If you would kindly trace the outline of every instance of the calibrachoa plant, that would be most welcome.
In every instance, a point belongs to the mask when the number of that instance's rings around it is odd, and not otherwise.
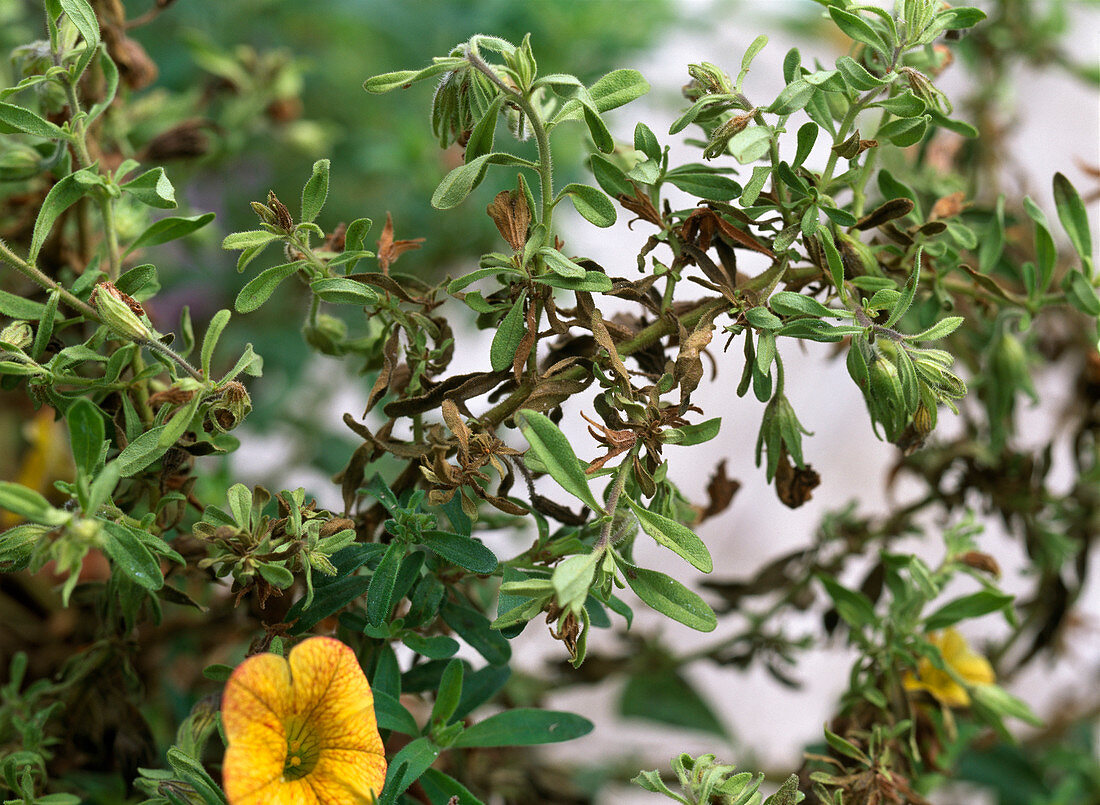
[[[201,239],[214,214],[171,215],[179,202],[140,104],[151,67],[118,2],[44,0],[43,37],[15,50],[16,83],[0,91],[0,180],[5,181],[0,384],[48,435],[52,416],[64,421],[63,471],[28,463],[0,487],[2,591],[13,601],[8,678],[0,691],[0,782],[14,803],[443,803],[588,801],[578,782],[524,747],[574,739],[594,729],[586,717],[545,707],[551,688],[623,678],[620,713],[712,733],[717,751],[693,757],[669,747],[673,774],[628,771],[638,787],[683,803],[919,803],[954,776],[997,784],[988,759],[1035,770],[1030,802],[1085,802],[1100,795],[1087,729],[1077,738],[1075,712],[1050,728],[1002,684],[1067,640],[1100,522],[1100,298],[1084,201],[1062,173],[1052,183],[1065,249],[1037,202],[995,194],[984,184],[1001,148],[991,94],[956,103],[936,86],[942,72],[976,60],[1002,83],[1017,52],[1044,59],[1056,42],[1057,20],[1020,26],[1021,4],[1002,0],[994,15],[933,0],[898,0],[893,12],[844,0],[819,0],[823,25],[849,45],[840,58],[787,52],[781,92],[767,98],[752,71],[766,35],[728,64],[688,64],[680,114],[619,141],[628,105],[650,89],[640,72],[619,68],[594,81],[539,70],[535,43],[476,34],[426,65],[366,79],[368,94],[407,90],[409,103],[430,102],[431,129],[450,161],[430,204],[445,211],[484,195],[499,246],[441,282],[404,272],[425,234],[325,207],[333,164],[317,160],[295,199],[272,192],[252,203],[256,227],[223,236],[243,276],[234,303],[196,329],[185,307],[177,325],[165,320],[155,259],[166,242]],[[784,505],[802,506],[819,483],[806,428],[786,392],[801,380],[783,361],[793,350],[844,363],[869,415],[836,427],[873,429],[923,494],[882,516],[863,515],[855,503],[829,514],[805,545],[755,573],[706,581],[707,597],[647,563],[634,547],[650,540],[702,575],[715,568],[697,525],[730,507],[739,486],[719,463],[700,503],[677,489],[678,452],[741,428],[702,411],[696,394],[712,365],[722,386],[761,404],[754,459]],[[364,406],[342,416],[352,444],[335,479],[343,506],[326,510],[302,488],[271,491],[236,481],[216,459],[237,450],[268,344],[227,349],[221,337],[273,298],[300,310],[304,343],[362,373]],[[771,775],[735,770],[721,723],[684,671],[690,662],[761,668],[793,686],[800,653],[832,636],[846,641],[854,655],[846,693],[801,767]],[[1018,439],[1014,416],[1020,397],[1039,398],[1032,372],[1042,363],[1070,367],[1076,379],[1061,424],[1073,482],[1048,485],[1054,447]],[[599,229],[629,217],[638,249],[606,266],[577,251],[554,217],[563,202]],[[982,517],[995,514],[1027,553],[1026,595],[1003,592],[1000,565],[983,540]],[[550,679],[511,672],[512,641],[535,620],[563,660]],[[471,324],[493,334],[476,370],[453,369]],[[968,621],[1002,615],[1006,635],[968,646]],[[660,637],[630,629],[639,606],[672,620]],[[673,161],[668,144],[683,137],[700,161]],[[487,533],[514,535],[510,552],[484,544]],[[586,423],[589,440],[568,439],[562,421]],[[718,632],[713,642],[687,645],[684,631]],[[821,616],[816,633],[797,625],[807,609]],[[602,779],[617,776],[612,757],[598,757]],[[1018,721],[1039,729],[1020,745]],[[1048,738],[1070,733],[1055,754]]]

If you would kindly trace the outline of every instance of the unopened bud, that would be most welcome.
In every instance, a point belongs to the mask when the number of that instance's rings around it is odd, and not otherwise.
[[[322,314],[317,317],[316,326],[307,325],[302,332],[308,344],[324,354],[333,355],[341,354],[340,349],[347,332],[347,326],[341,319]]]
[[[96,284],[89,301],[100,316],[102,323],[115,333],[130,340],[143,341],[153,338],[155,334],[151,327],[146,323],[144,310],[133,298],[119,290],[109,280]]]
[[[711,138],[703,153],[704,159],[712,159],[724,153],[732,137],[744,130],[752,119],[757,110],[753,109],[745,113],[734,117],[724,122],[713,131]]]
[[[237,381],[229,381],[222,391],[222,396],[211,407],[209,411],[210,422],[218,431],[227,432],[237,427],[252,410],[250,397],[244,385]]]
[[[708,61],[698,65],[693,64],[688,66],[688,72],[706,94],[729,94],[733,92],[729,77],[719,68]]]
[[[33,330],[28,322],[21,321],[16,321],[6,326],[0,333],[0,341],[5,347],[10,346],[17,350],[22,350],[31,345],[33,341]]]
[[[294,226],[293,218],[285,204],[280,201],[273,191],[269,191],[267,202],[267,207],[275,214],[275,221],[273,225],[287,233],[293,232]]]

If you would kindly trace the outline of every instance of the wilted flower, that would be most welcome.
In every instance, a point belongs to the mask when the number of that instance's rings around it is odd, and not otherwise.
[[[963,637],[955,629],[947,628],[942,633],[930,635],[928,639],[941,653],[945,669],[936,668],[928,658],[922,658],[919,662],[916,675],[907,672],[903,680],[904,689],[912,691],[925,690],[941,703],[950,707],[967,707],[970,703],[970,696],[966,689],[947,669],[953,672],[967,684],[993,684],[995,677],[992,667],[986,658],[972,651]]]
[[[383,787],[387,765],[375,717],[372,692],[352,649],[333,638],[313,637],[292,648],[288,660],[271,653],[255,655],[240,665],[228,681],[222,699],[222,718],[228,743],[223,766],[224,789],[230,805],[288,805],[311,802],[339,805],[373,802]]]

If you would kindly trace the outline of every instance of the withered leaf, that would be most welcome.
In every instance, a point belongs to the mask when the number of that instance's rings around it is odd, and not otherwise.
[[[523,407],[540,413],[548,411],[558,406],[568,398],[583,391],[594,379],[590,376],[584,380],[556,379],[540,379],[525,402]]]
[[[610,364],[616,373],[624,380],[629,381],[629,374],[620,356],[609,331],[598,309],[593,309],[591,316],[591,328],[598,345],[608,352]]]
[[[706,489],[708,500],[706,507],[697,507],[697,514],[696,525],[721,513],[727,509],[742,485],[739,481],[728,478],[726,471],[727,463],[723,458],[718,464],[710,477]]]
[[[939,198],[933,205],[928,217],[930,220],[950,218],[962,212],[965,207],[965,194],[961,191],[957,191],[946,196]]]
[[[527,205],[526,196],[520,189],[501,191],[487,207],[487,212],[494,222],[503,239],[510,245],[514,252],[522,251],[526,242],[527,233],[531,220],[531,215]]]
[[[469,453],[470,431],[459,411],[455,401],[446,398],[441,405],[442,416],[448,427],[459,441],[463,456]]]
[[[808,464],[800,468],[793,467],[787,452],[783,450],[778,464],[774,481],[777,495],[781,501],[790,508],[797,508],[812,498],[812,490],[820,484],[820,475]]]
[[[695,330],[688,334],[681,324],[680,331],[680,351],[675,362],[674,377],[680,387],[681,393],[681,404],[685,403],[701,381],[704,372],[701,353],[713,338],[714,326],[709,318],[703,318],[696,326]]]
[[[508,378],[509,370],[496,372],[469,373],[450,377],[436,385],[425,394],[401,400],[396,400],[386,405],[383,410],[387,416],[392,418],[413,416],[431,410],[440,408],[444,399],[450,399],[459,402],[487,393]]]
[[[396,327],[383,346],[383,366],[371,389],[363,416],[365,417],[369,412],[385,394],[389,387],[390,381],[396,361],[399,344],[399,338],[400,330]]]
[[[874,210],[856,222],[855,227],[862,231],[878,227],[888,222],[909,214],[914,208],[913,200],[903,197],[887,200]]]
[[[411,250],[419,249],[425,238],[419,238],[408,240],[393,240],[393,226],[391,213],[387,211],[386,222],[378,242],[378,251],[377,258],[383,275],[388,275],[389,267],[404,253]]]

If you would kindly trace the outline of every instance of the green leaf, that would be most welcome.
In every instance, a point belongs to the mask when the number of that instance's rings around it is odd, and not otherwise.
[[[576,291],[586,291],[596,293],[604,293],[612,290],[613,284],[610,278],[601,271],[589,270],[581,277],[567,277],[554,273],[545,274],[531,278],[536,282],[557,288]]]
[[[494,553],[478,540],[458,534],[434,530],[421,533],[417,540],[452,563],[478,574],[488,574],[496,571],[498,560]]]
[[[373,693],[375,713],[379,729],[396,731],[406,735],[417,736],[420,730],[414,718],[404,706],[395,698],[388,693],[374,686]]]
[[[455,69],[465,64],[465,59],[456,58],[441,59],[433,64],[419,71],[413,70],[398,71],[382,74],[368,78],[362,86],[367,91],[374,94],[382,94],[398,88],[406,87],[412,83],[426,79]]]
[[[234,304],[235,309],[240,313],[248,313],[257,309],[267,300],[282,281],[289,277],[306,264],[304,261],[296,261],[266,269],[246,284],[239,293]]]
[[[907,280],[906,285],[898,301],[891,311],[890,315],[885,325],[887,327],[892,327],[907,312],[913,301],[918,286],[921,267],[922,247],[918,247],[914,260],[914,269]]]
[[[467,728],[454,743],[454,747],[487,747],[526,746],[561,742],[575,739],[591,732],[594,727],[591,721],[579,715],[563,712],[530,708],[515,708],[491,716]]]
[[[964,620],[978,617],[1001,610],[1007,610],[1014,600],[1014,596],[991,590],[984,590],[957,598],[945,604],[925,618],[925,628],[929,631],[939,630]]]
[[[662,433],[663,439],[666,443],[682,446],[690,446],[707,442],[716,437],[720,431],[721,417],[710,419],[698,424],[682,426],[678,428],[668,428]]]
[[[582,109],[585,122],[596,147],[603,153],[611,153],[614,149],[614,142],[606,125],[598,112],[587,105],[583,105]]]
[[[428,768],[420,778],[419,783],[430,802],[449,803],[456,805],[482,805],[484,804],[459,782],[443,772],[433,768]]]
[[[303,187],[301,202],[301,222],[313,222],[321,211],[327,197],[329,186],[330,160],[322,159],[314,162],[311,175]]]
[[[79,398],[67,409],[65,417],[68,427],[75,467],[90,477],[94,472],[99,460],[105,436],[105,429],[103,417],[97,406],[86,398]]]
[[[820,574],[819,578],[833,602],[839,615],[851,626],[857,629],[874,624],[877,620],[874,610],[874,605],[866,595],[859,591],[854,591],[842,586],[834,579]]]
[[[770,175],[773,167],[769,165],[761,165],[753,168],[753,173],[742,194],[740,199],[742,206],[752,206],[756,201],[766,181]]]
[[[493,149],[496,125],[504,99],[504,95],[498,95],[472,129],[465,148],[464,161],[468,164],[476,158],[491,153]]]
[[[279,589],[284,590],[290,587],[294,582],[294,576],[292,572],[286,568],[280,565],[269,563],[264,563],[259,565],[258,569],[261,576],[270,584]]]
[[[647,670],[630,676],[623,690],[619,703],[619,712],[623,717],[644,719],[650,721],[709,733],[724,738],[729,735],[714,713],[713,709],[690,683],[673,668]]]
[[[710,553],[700,538],[690,529],[676,521],[643,508],[624,494],[623,498],[638,519],[643,531],[657,542],[678,554],[704,573],[710,573],[713,569],[713,563]]]
[[[228,250],[245,250],[265,246],[280,238],[280,236],[266,230],[248,230],[229,234],[223,239],[222,248]]]
[[[378,294],[374,289],[354,279],[343,277],[315,279],[310,283],[310,287],[314,294],[324,301],[339,304],[351,304],[363,306],[374,305],[378,300]]]
[[[455,711],[459,702],[462,689],[464,670],[464,663],[458,659],[453,659],[447,665],[441,678],[430,717],[431,723],[447,724]]]
[[[226,309],[221,309],[212,318],[205,333],[200,352],[202,373],[205,378],[211,378],[211,360],[218,341],[229,321],[231,316],[230,311]]]
[[[848,85],[857,92],[863,92],[877,88],[887,83],[886,79],[873,75],[861,64],[847,55],[837,60],[836,65]]]
[[[86,194],[95,183],[88,180],[100,178],[90,169],[84,169],[64,177],[53,186],[42,203],[34,227],[27,261],[32,264],[36,262],[36,258],[58,217],[67,209]]]
[[[739,73],[736,84],[736,91],[740,92],[745,77],[748,73],[752,62],[757,54],[765,47],[769,40],[766,35],[761,34],[757,36],[747,49],[741,61]]]
[[[612,226],[616,220],[616,212],[614,206],[608,197],[598,189],[587,185],[576,183],[570,183],[563,188],[559,194],[559,199],[567,194],[576,211],[587,220],[597,226],[603,228]]]
[[[634,136],[634,148],[639,151],[643,152],[649,159],[660,162],[662,156],[662,150],[658,141],[655,135],[650,128],[643,123],[639,122],[635,127]]]
[[[139,585],[149,590],[159,590],[164,582],[159,563],[146,546],[130,527],[109,521],[100,521],[106,537],[103,548],[112,561],[116,565],[132,580]]]
[[[433,194],[431,201],[433,207],[440,210],[451,209],[463,201],[481,182],[490,164],[515,165],[533,167],[532,163],[511,154],[495,152],[480,156],[468,163],[457,167],[448,173],[440,183]]]
[[[1077,253],[1087,265],[1091,265],[1092,253],[1091,231],[1085,206],[1077,190],[1063,173],[1057,172],[1053,180],[1053,191],[1058,217]]]
[[[525,295],[521,294],[516,300],[509,311],[502,320],[494,335],[490,350],[490,361],[493,371],[502,371],[512,366],[518,348],[526,331],[524,308]]]
[[[1081,271],[1071,270],[1066,275],[1062,283],[1068,302],[1077,310],[1090,316],[1100,316],[1100,299],[1089,281]]]
[[[565,490],[579,499],[595,512],[603,513],[603,508],[596,500],[591,491],[583,466],[575,454],[567,438],[549,418],[542,414],[531,410],[521,410],[517,415],[521,430],[536,457],[555,481]]]
[[[839,28],[851,39],[869,46],[885,56],[889,56],[889,48],[879,34],[864,20],[856,14],[846,11],[836,6],[830,6],[828,10],[830,15]]]
[[[638,567],[624,563],[623,573],[627,583],[636,594],[647,604],[654,609],[681,623],[699,631],[708,632],[713,631],[717,625],[717,618],[713,611],[702,598],[674,579],[660,572]]]
[[[750,126],[737,134],[729,141],[728,150],[740,164],[747,164],[761,158],[768,152],[773,132],[768,126]]]
[[[100,44],[100,31],[97,17],[92,7],[87,0],[60,0],[60,4],[66,15],[81,34],[90,49]]]
[[[799,78],[785,86],[772,104],[765,111],[783,116],[789,115],[805,107],[815,91],[815,87],[803,78]]]
[[[599,79],[589,88],[588,92],[598,111],[602,113],[626,104],[646,94],[651,87],[638,70],[628,69],[617,69],[605,75]]]
[[[959,30],[971,27],[986,18],[986,12],[974,7],[956,7],[941,11],[936,16],[937,25],[942,19],[942,28],[950,30]]]
[[[564,608],[580,606],[588,596],[597,564],[604,552],[593,551],[589,553],[570,556],[558,564],[550,578],[559,605]]]
[[[68,141],[69,136],[64,130],[27,109],[18,106],[0,102],[0,129],[3,133],[22,132],[49,139],[62,139]]]
[[[129,477],[143,470],[166,453],[169,446],[160,446],[160,437],[166,428],[166,425],[160,425],[142,434],[130,442],[113,462],[119,467],[120,477]]]
[[[18,483],[0,481],[0,509],[6,510],[31,521],[48,525],[61,525],[69,520],[69,516],[63,512],[54,508],[41,494]]]
[[[300,634],[309,630],[317,623],[342,609],[350,603],[366,594],[373,577],[365,576],[347,576],[324,585],[316,585],[313,601],[307,609],[304,605],[305,599],[300,599],[288,612],[285,622],[293,622],[294,626],[289,630],[291,634]]]
[[[716,173],[699,171],[683,172],[677,170],[666,173],[665,180],[682,190],[702,199],[721,201],[729,201],[741,195],[743,189],[737,182],[725,176]]]
[[[135,199],[148,206],[160,209],[171,209],[177,206],[174,188],[161,166],[145,172],[134,179],[121,185],[122,189],[131,194]]]
[[[5,291],[0,291],[0,313],[14,319],[32,321],[40,320],[45,312],[45,305]]]
[[[954,317],[946,317],[922,332],[912,335],[905,336],[906,340],[913,341],[926,341],[937,340],[951,334],[962,324],[965,319],[959,315]]]
[[[186,405],[172,414],[171,419],[165,424],[164,429],[160,434],[158,445],[165,448],[173,447],[188,428],[203,398],[202,394],[196,393]]]
[[[881,108],[901,118],[911,118],[923,114],[927,108],[927,104],[907,89],[902,93],[870,105]]]
[[[371,579],[367,595],[366,614],[368,622],[373,625],[380,625],[386,621],[393,606],[392,598],[399,569],[407,548],[403,543],[394,541],[388,546]]]
[[[907,147],[915,144],[923,139],[931,118],[926,114],[919,117],[904,119],[897,119],[890,121],[881,127],[875,135],[878,140],[887,140],[901,147]]]
[[[631,196],[635,190],[624,172],[609,159],[599,154],[593,153],[590,159],[591,168],[594,176],[600,187],[611,196],[616,198],[621,195]]]
[[[816,300],[806,295],[790,291],[781,291],[773,294],[768,300],[768,305],[776,312],[782,315],[809,315],[817,317],[835,316],[835,312]]]
[[[431,659],[446,659],[451,657],[459,651],[461,647],[457,640],[441,635],[437,635],[426,637],[414,632],[407,632],[402,638],[402,642],[409,648],[415,652]]]
[[[131,244],[124,254],[128,254],[139,248],[157,245],[184,237],[207,225],[215,218],[215,214],[211,212],[189,217],[170,217],[159,220],[150,225]]]
[[[397,797],[406,791],[438,758],[440,751],[427,737],[419,737],[404,746],[389,762],[382,796],[379,800],[379,805],[386,805],[396,802]]]
[[[447,600],[441,608],[441,615],[445,623],[490,663],[494,665],[505,665],[511,657],[511,647],[506,638],[501,635],[499,631],[492,629],[489,620],[479,612],[468,607]]]

